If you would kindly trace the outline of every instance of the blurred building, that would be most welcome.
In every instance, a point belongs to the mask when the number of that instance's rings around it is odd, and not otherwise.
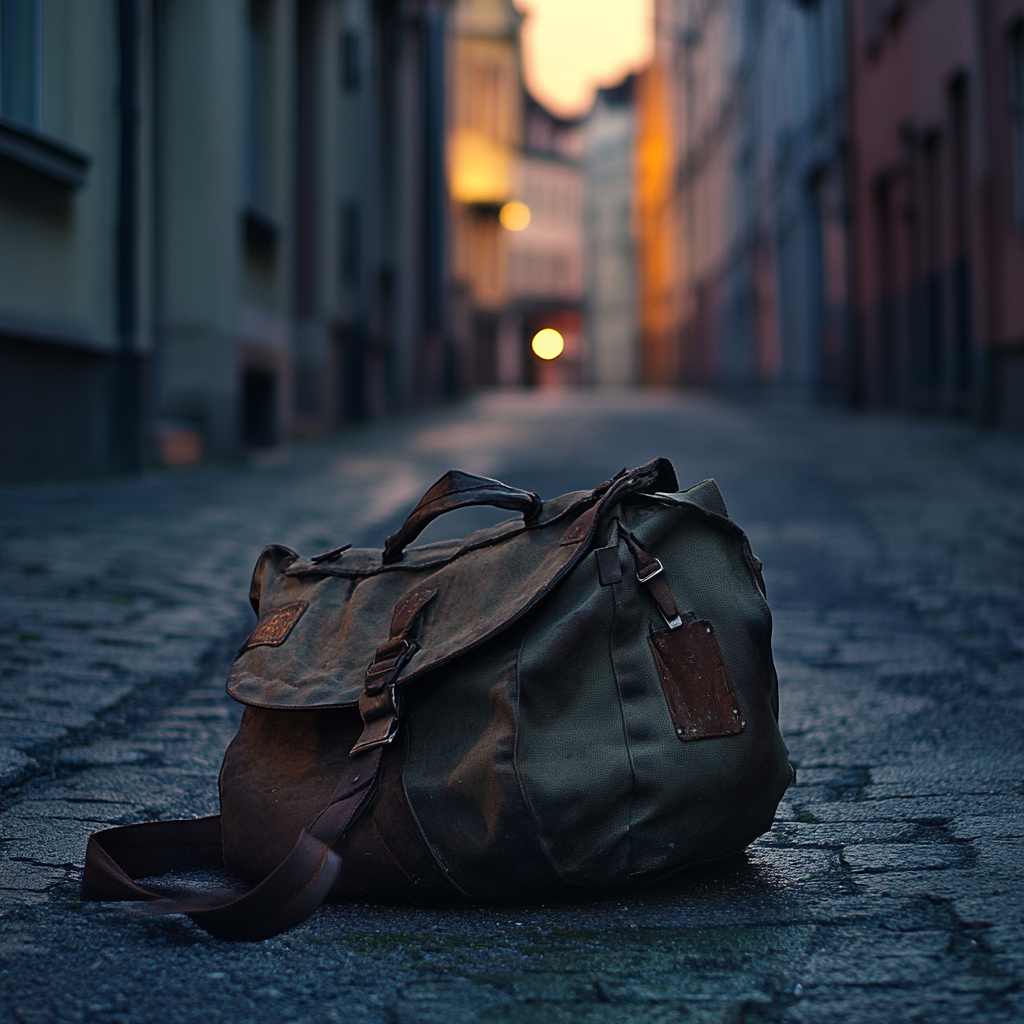
[[[757,353],[755,374],[758,381],[797,397],[813,400],[841,400],[848,386],[851,337],[849,286],[848,92],[845,41],[849,5],[842,0],[771,0],[760,7],[761,21],[752,27],[757,37],[757,55],[753,78],[754,100],[755,207],[756,237],[752,238],[748,290]]]
[[[853,7],[849,40],[852,96],[857,338],[852,384],[855,399],[863,403],[976,414],[1024,427],[1024,150],[1024,2],[1017,0],[902,2],[888,1]]]
[[[781,390],[810,398],[978,415],[991,421],[1024,425],[1024,124],[1024,0],[867,0],[855,4],[834,0],[656,0],[655,60],[637,81],[637,188],[643,379],[652,383],[700,383]]]
[[[444,5],[428,0],[155,0],[1,0],[0,5],[0,476],[18,478],[125,471],[153,461],[181,463],[274,445],[289,435],[319,433],[340,418],[361,418],[436,396],[444,389],[449,358],[444,348]]]
[[[639,331],[637,289],[636,200],[637,196],[635,78],[629,75],[619,86],[599,89],[584,124],[584,199],[585,315],[588,380],[599,385],[630,385],[639,380]]]
[[[814,396],[840,387],[848,321],[844,264],[846,252],[844,6],[841,0],[719,0],[656,0],[655,60],[638,80],[638,208],[643,379],[649,383],[709,383],[744,388],[770,385]]]
[[[448,166],[450,201],[452,294],[450,304],[450,328],[459,356],[459,387],[490,386],[499,383],[501,338],[513,336],[514,329],[507,317],[509,302],[509,271],[508,234],[498,219],[503,205],[517,198],[517,169],[524,135],[520,40],[521,17],[511,0],[454,0],[449,17],[449,95]]]
[[[523,227],[503,218],[510,228],[506,242],[509,262],[509,304],[506,329],[502,336],[503,370],[502,383],[579,384],[586,378],[582,311],[583,291],[583,178],[584,128],[581,119],[563,119],[551,113],[531,97],[525,96],[525,147],[516,165],[517,199],[528,209],[528,223]],[[551,361],[539,360],[529,349],[528,341],[542,328],[553,328],[563,336],[565,347],[560,357]]]

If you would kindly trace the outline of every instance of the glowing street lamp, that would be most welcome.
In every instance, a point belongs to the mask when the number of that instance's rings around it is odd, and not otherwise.
[[[509,231],[517,232],[525,229],[531,221],[531,211],[525,203],[513,199],[502,206],[499,213],[499,219],[502,226]]]
[[[564,339],[559,332],[551,328],[543,328],[533,338],[531,344],[533,352],[540,358],[544,360],[552,360],[558,357],[564,350]]]

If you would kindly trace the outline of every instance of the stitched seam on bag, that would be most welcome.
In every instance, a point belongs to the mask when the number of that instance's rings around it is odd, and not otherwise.
[[[379,842],[384,851],[394,865],[402,874],[410,885],[416,887],[416,881],[409,873],[391,849],[385,839],[383,834],[377,824],[378,823],[372,813],[369,816],[370,823]]]
[[[399,779],[402,797],[419,839],[427,855],[428,859],[432,861],[437,872],[462,896],[469,895],[457,885],[440,862],[431,845],[426,839],[408,796],[405,786],[405,766],[409,751],[408,727],[403,732],[401,741],[403,758],[399,770]],[[415,889],[418,883],[406,870],[401,861],[389,847],[382,832],[377,826],[376,820],[371,812],[370,820],[382,845]]]
[[[416,813],[406,787],[406,768],[411,740],[406,735],[405,757],[403,761],[400,776],[403,796],[411,819],[419,837],[428,855],[446,881],[462,896],[469,897],[468,893],[453,879],[441,855],[428,838]]]
[[[516,653],[515,668],[515,693],[516,697],[515,710],[516,732],[513,750],[512,767],[518,786],[526,815],[533,827],[533,839],[544,860],[550,867],[554,876],[564,883],[565,879],[562,872],[558,869],[541,839],[539,819],[529,799],[525,784],[525,780],[520,769],[520,754],[521,720],[519,711],[521,694],[521,683],[520,670],[523,652],[531,630],[526,628]]]
[[[609,658],[615,682],[623,733],[623,739],[626,750],[632,781],[629,798],[629,808],[627,822],[627,842],[628,846],[627,877],[632,874],[635,861],[635,842],[634,827],[635,803],[638,786],[638,778],[629,736],[629,731],[622,696],[622,690],[615,657],[616,624],[619,618],[619,602],[623,600],[628,587],[611,587],[613,601],[612,622],[608,640],[609,646]],[[639,585],[634,583],[633,590],[639,590]],[[625,541],[620,539],[619,543],[624,545]]]

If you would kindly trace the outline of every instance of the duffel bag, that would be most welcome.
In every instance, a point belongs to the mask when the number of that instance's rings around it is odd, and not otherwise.
[[[89,841],[82,893],[91,900],[145,900],[151,913],[186,914],[215,937],[252,940],[272,936],[307,918],[327,897],[384,901],[523,901],[574,891],[604,892],[658,880],[687,867],[734,855],[770,828],[779,801],[794,775],[778,727],[778,689],[761,567],[711,479],[680,491],[670,462],[660,458],[597,486],[550,500],[487,478],[452,470],[432,486],[382,551],[343,546],[308,559],[281,545],[268,546],[257,563],[249,597],[259,619],[233,661],[226,688],[245,708],[241,725],[226,753],[220,777],[220,815],[143,823],[98,831]],[[473,505],[492,505],[519,515],[459,540],[408,547],[431,520],[450,510]],[[169,891],[137,880],[163,873],[223,865],[255,886],[246,895]]]

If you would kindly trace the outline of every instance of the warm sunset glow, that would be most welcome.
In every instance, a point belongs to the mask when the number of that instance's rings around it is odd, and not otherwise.
[[[579,116],[592,105],[595,87],[615,84],[631,71],[639,70],[650,61],[653,48],[653,0],[514,0],[518,9],[527,15],[522,28],[524,72],[528,89],[539,101],[561,116]]]
[[[531,223],[531,211],[525,203],[514,199],[502,206],[499,215],[500,222],[505,229],[515,232],[522,231]]]
[[[531,346],[534,353],[543,360],[553,360],[561,354],[564,348],[564,341],[562,335],[557,331],[551,328],[545,328],[538,332],[532,340]]]

